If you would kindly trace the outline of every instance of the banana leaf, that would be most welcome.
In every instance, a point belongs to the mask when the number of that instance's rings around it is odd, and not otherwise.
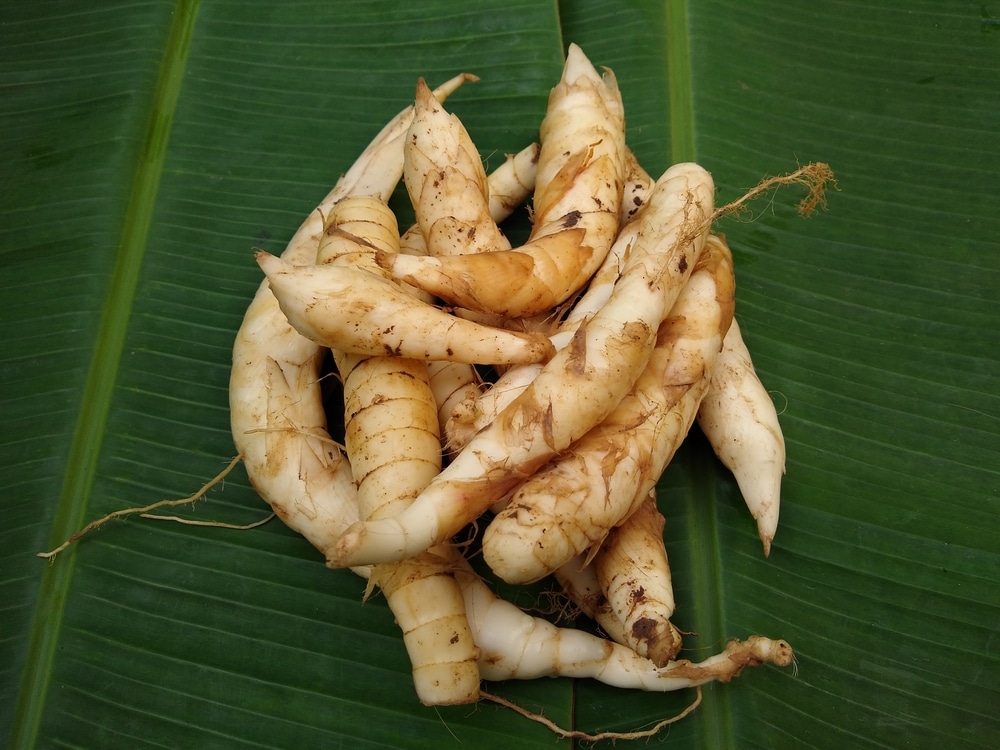
[[[232,341],[260,276],[252,250],[277,252],[385,121],[410,102],[418,75],[435,85],[463,70],[481,76],[449,99],[489,165],[533,141],[567,44],[576,41],[596,64],[614,69],[624,95],[630,145],[650,174],[692,159],[712,171],[721,205],[769,177],[815,160],[831,164],[839,183],[820,213],[801,219],[794,187],[775,190],[719,224],[737,260],[737,314],[760,375],[779,405],[788,451],[779,532],[766,559],[734,481],[695,429],[658,485],[687,657],[698,660],[753,632],[789,640],[797,654],[795,668],[761,667],[705,689],[699,708],[652,739],[679,748],[992,748],[1000,745],[1000,391],[998,387],[1000,103],[1000,4],[835,0],[828,2],[530,2],[177,0],[173,2],[22,0],[0,8],[0,289],[0,500],[7,523],[0,535],[0,743],[17,748],[573,747],[576,742],[494,704],[432,708],[418,704],[392,613],[348,571],[330,571],[310,544],[275,521],[243,532],[131,518],[107,522],[49,561],[38,557],[96,518],[120,509],[190,495],[232,459],[227,393]],[[566,728],[588,733],[637,731],[684,710],[693,693],[646,694],[561,678],[488,686]],[[239,467],[186,516],[247,525],[268,513]],[[537,591],[511,592],[520,605],[535,606]]]

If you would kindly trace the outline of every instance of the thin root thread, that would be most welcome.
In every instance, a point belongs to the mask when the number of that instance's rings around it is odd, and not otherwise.
[[[40,552],[36,555],[43,558],[51,559],[84,536],[112,519],[134,514],[144,514],[162,507],[193,504],[203,497],[209,489],[222,481],[243,459],[244,454],[240,453],[232,459],[228,465],[218,474],[201,487],[197,492],[187,498],[162,500],[147,506],[121,509],[108,514],[91,522],[75,533],[60,545],[54,549],[47,552]]]
[[[487,699],[512,710],[529,719],[542,724],[562,738],[578,739],[590,742],[595,742],[608,739],[613,740],[623,739],[628,740],[652,737],[665,727],[681,720],[696,710],[702,700],[702,691],[701,686],[696,686],[696,696],[694,701],[679,714],[662,720],[649,729],[630,732],[603,732],[595,734],[591,734],[578,730],[568,730],[559,726],[543,715],[529,711],[518,705],[499,696],[480,689],[480,698]]]
[[[761,180],[756,186],[737,199],[716,209],[706,220],[694,224],[686,220],[682,225],[682,233],[677,245],[684,245],[691,242],[720,218],[732,213],[738,213],[747,203],[773,188],[791,184],[800,184],[808,187],[808,194],[799,202],[798,209],[800,216],[807,217],[818,207],[826,208],[825,194],[828,183],[838,190],[834,174],[828,164],[821,162],[813,162],[787,174]],[[689,195],[685,208],[685,216],[692,203],[692,199]]]
[[[832,170],[827,163],[813,162],[791,173],[762,180],[753,188],[736,200],[717,209],[712,216],[712,221],[730,213],[739,211],[744,204],[775,187],[791,184],[800,184],[806,186],[808,190],[806,197],[801,200],[798,206],[799,214],[804,217],[810,216],[817,207],[826,208],[825,192],[828,182],[837,190],[837,183]]]
[[[233,524],[215,521],[204,521],[184,518],[177,516],[171,516],[148,513],[141,513],[140,517],[147,519],[169,521],[179,523],[186,525],[221,528],[233,530],[250,530],[265,524],[277,516],[272,512],[263,519],[247,524]]]

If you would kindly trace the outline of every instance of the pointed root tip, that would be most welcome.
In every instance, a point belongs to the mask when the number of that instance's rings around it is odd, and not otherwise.
[[[254,253],[255,262],[266,272],[268,268],[276,268],[280,261],[279,258],[266,251],[258,248]]]
[[[776,505],[770,502],[767,508],[763,511],[757,514],[755,518],[758,535],[763,547],[765,557],[769,556],[772,543],[776,533],[778,525],[777,515],[775,512]]]
[[[418,107],[428,107],[433,103],[437,103],[437,100],[434,96],[434,94],[422,76],[417,78],[416,87],[415,101]]]
[[[588,78],[596,84],[603,79],[581,47],[572,42],[567,48],[562,78],[562,82],[572,84],[582,77]]]

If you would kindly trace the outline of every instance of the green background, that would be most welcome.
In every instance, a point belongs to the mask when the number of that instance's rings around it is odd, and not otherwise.
[[[240,533],[137,520],[109,524],[49,564],[35,556],[110,510],[191,494],[232,457],[226,395],[232,339],[260,276],[251,249],[277,251],[385,121],[410,101],[417,75],[437,83],[464,69],[482,77],[449,99],[490,165],[533,140],[569,41],[617,74],[626,104],[629,142],[648,171],[657,175],[673,161],[695,159],[714,173],[721,205],[759,181],[817,159],[830,163],[840,182],[826,212],[801,220],[796,189],[782,189],[717,227],[731,242],[737,265],[737,313],[762,378],[776,396],[789,449],[779,533],[766,561],[734,483],[695,433],[663,477],[661,496],[687,658],[700,659],[753,632],[789,639],[798,653],[796,669],[761,668],[707,689],[700,710],[652,740],[678,748],[983,748],[1000,746],[1000,511],[997,323],[1000,316],[1000,142],[1000,3],[928,0],[608,2],[378,2],[183,0],[175,3],[22,1],[0,7],[0,504],[0,743],[16,748],[432,748],[571,747],[547,731],[491,704],[433,709],[416,703],[400,638],[380,597],[361,604],[362,582],[348,572],[327,570],[310,545],[276,523]],[[635,729],[680,711],[694,696],[641,694],[561,679],[492,687],[564,725],[590,731]],[[240,470],[195,510],[196,517],[248,524],[266,512]]]

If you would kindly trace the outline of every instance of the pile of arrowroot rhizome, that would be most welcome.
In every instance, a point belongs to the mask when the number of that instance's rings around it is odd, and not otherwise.
[[[655,483],[696,420],[721,462],[734,473],[767,555],[777,526],[785,447],[772,399],[757,377],[734,316],[734,261],[723,236],[712,232],[713,221],[778,184],[803,183],[810,192],[799,208],[806,214],[819,204],[832,172],[818,162],[764,182],[733,203],[716,209],[712,176],[695,163],[677,163],[655,180],[642,169],[625,142],[625,107],[612,72],[599,73],[578,46],[570,45],[561,79],[553,89],[535,142],[488,174],[468,131],[442,103],[472,75],[460,74],[433,91],[418,80],[415,101],[387,124],[296,232],[281,256],[256,252],[266,278],[250,304],[235,342],[230,389],[231,424],[236,450],[255,489],[284,523],[307,538],[333,568],[350,568],[383,594],[404,639],[417,698],[429,706],[496,700],[548,725],[560,735],[598,739],[648,736],[679,716],[640,732],[591,736],[562,729],[483,690],[483,681],[559,676],[591,678],[625,689],[672,691],[735,678],[746,666],[793,664],[792,648],[784,641],[755,634],[698,663],[680,658],[682,634],[672,623],[674,600]],[[572,607],[593,619],[603,636],[537,618],[500,597],[478,571],[484,565],[507,584],[528,584],[552,577]],[[529,202],[531,234],[514,248],[499,225]],[[401,229],[388,200],[402,179],[417,222]],[[324,405],[325,383],[338,380],[336,408]],[[466,555],[482,555],[477,569]]]

